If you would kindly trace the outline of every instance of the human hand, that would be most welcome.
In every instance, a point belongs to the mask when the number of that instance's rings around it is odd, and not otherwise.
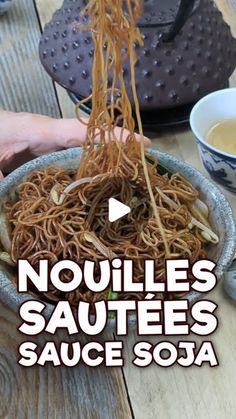
[[[0,170],[11,170],[18,165],[32,158],[55,151],[78,146],[83,144],[86,139],[87,129],[86,125],[79,122],[76,118],[66,119],[57,119],[42,115],[26,113],[16,113],[4,111],[0,111],[0,123],[1,127],[0,136]],[[145,136],[145,145],[150,146],[150,141]],[[141,139],[137,134],[137,140]],[[119,137],[119,128],[117,128]]]

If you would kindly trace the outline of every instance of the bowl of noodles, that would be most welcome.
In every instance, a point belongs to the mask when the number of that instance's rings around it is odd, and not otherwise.
[[[48,259],[51,265],[60,260],[71,259],[81,265],[85,258],[99,261],[105,258],[130,258],[134,260],[134,276],[136,281],[142,281],[143,271],[143,259],[155,259],[155,268],[156,280],[164,281],[166,250],[166,245],[169,253],[168,257],[189,258],[191,263],[206,257],[218,263],[215,272],[219,281],[231,262],[235,251],[236,230],[232,211],[226,199],[214,184],[194,168],[170,155],[153,150],[147,151],[146,158],[158,211],[166,240],[166,244],[156,224],[154,211],[151,205],[146,184],[138,170],[135,180],[135,149],[132,162],[125,158],[126,165],[121,166],[125,175],[110,173],[106,166],[107,162],[101,161],[102,147],[94,149],[93,161],[84,161],[84,152],[79,148],[54,153],[29,162],[16,170],[0,183],[1,216],[0,223],[1,250],[0,257],[0,297],[15,310],[29,297],[43,300],[47,305],[48,313],[59,299],[67,299],[75,308],[79,301],[95,302],[105,298],[111,298],[109,289],[104,293],[92,293],[81,284],[78,290],[64,295],[52,289],[47,294],[38,294],[32,287],[31,294],[18,294],[16,286],[16,263],[19,258],[26,258],[36,269],[39,259]],[[112,224],[108,219],[108,197],[115,197],[131,207],[131,213]],[[197,292],[190,292],[187,297],[191,303],[201,297]],[[116,296],[121,298],[143,298],[144,295],[131,295],[125,294]],[[70,281],[69,273],[65,272],[63,280]],[[157,298],[167,298],[158,293]],[[88,176],[91,169],[94,176]],[[82,172],[86,167],[86,176]]]
[[[133,274],[134,282],[143,282],[144,260],[151,259],[154,263],[155,282],[165,282],[165,259],[189,258],[190,264],[207,257],[218,263],[215,272],[219,280],[232,260],[235,250],[235,224],[231,208],[221,192],[203,175],[183,161],[179,161],[172,156],[152,150],[146,152],[135,76],[135,66],[137,62],[136,47],[143,44],[143,38],[136,21],[142,12],[142,0],[132,1],[89,0],[82,14],[89,15],[88,24],[79,24],[74,27],[75,31],[90,30],[94,45],[93,64],[93,81],[91,95],[76,106],[77,116],[81,123],[87,125],[87,136],[83,149],[72,149],[41,157],[17,169],[0,184],[0,234],[2,249],[0,253],[0,291],[3,299],[16,309],[29,295],[18,294],[16,288],[16,267],[18,259],[27,259],[36,271],[40,259],[48,259],[49,269],[58,261],[69,259],[82,265],[86,258],[98,262],[106,259],[131,259],[134,265]],[[102,300],[139,298],[143,299],[146,295],[125,293],[115,294],[109,288],[101,293],[91,292],[83,281],[74,292],[61,293],[51,286],[48,292],[39,294],[32,288],[31,295],[46,302],[49,312],[58,300],[67,300],[76,308],[81,300],[92,303]],[[115,198],[131,208],[130,213],[114,222],[109,222],[109,198]],[[92,102],[90,118],[87,122],[81,118],[81,105]],[[126,64],[129,68],[132,99],[128,92],[123,70]],[[61,281],[70,282],[72,272],[65,269],[60,276]],[[196,292],[190,292],[187,297],[191,302],[200,297]],[[159,293],[155,298],[164,299],[168,296]],[[136,140],[135,126],[137,126],[140,142]],[[95,281],[99,275],[95,267]],[[175,294],[167,298],[177,298]]]

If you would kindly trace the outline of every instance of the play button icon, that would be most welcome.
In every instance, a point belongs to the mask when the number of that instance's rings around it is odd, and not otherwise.
[[[128,206],[122,203],[116,199],[114,198],[110,198],[109,201],[109,220],[110,222],[114,222],[131,212],[131,208]]]

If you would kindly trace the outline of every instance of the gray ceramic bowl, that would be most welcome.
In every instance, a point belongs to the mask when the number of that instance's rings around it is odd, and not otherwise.
[[[200,191],[200,196],[204,202],[208,205],[210,213],[210,221],[214,229],[220,237],[220,243],[209,250],[209,258],[217,262],[216,274],[219,280],[230,264],[234,255],[236,244],[236,229],[233,214],[230,206],[224,196],[213,183],[206,178],[198,171],[183,161],[180,161],[170,155],[158,152],[154,149],[149,151],[156,155],[161,163],[172,172],[180,172],[193,183],[192,184]],[[26,164],[16,170],[0,183],[0,203],[9,198],[10,194],[24,179],[30,173],[34,170],[40,168],[50,165],[54,165],[66,168],[77,168],[81,155],[81,150],[78,148],[55,153],[41,157]],[[17,310],[20,304],[33,296],[18,294],[15,286],[11,281],[10,273],[0,265],[0,298],[15,310]],[[199,293],[193,292],[188,295],[188,298],[191,302],[201,297]],[[52,310],[52,306],[48,303],[47,308],[48,314]]]

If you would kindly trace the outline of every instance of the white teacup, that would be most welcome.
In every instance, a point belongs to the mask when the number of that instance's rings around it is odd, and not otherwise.
[[[0,0],[0,15],[5,13],[12,5],[14,1],[12,0]]]
[[[206,140],[206,134],[213,126],[222,121],[228,119],[236,119],[236,88],[230,88],[217,91],[202,98],[193,108],[190,117],[190,125],[198,143],[198,147],[203,164],[213,180],[232,192],[236,194],[236,155],[230,154],[218,149],[211,145]],[[236,140],[236,131],[235,133],[235,142]]]

